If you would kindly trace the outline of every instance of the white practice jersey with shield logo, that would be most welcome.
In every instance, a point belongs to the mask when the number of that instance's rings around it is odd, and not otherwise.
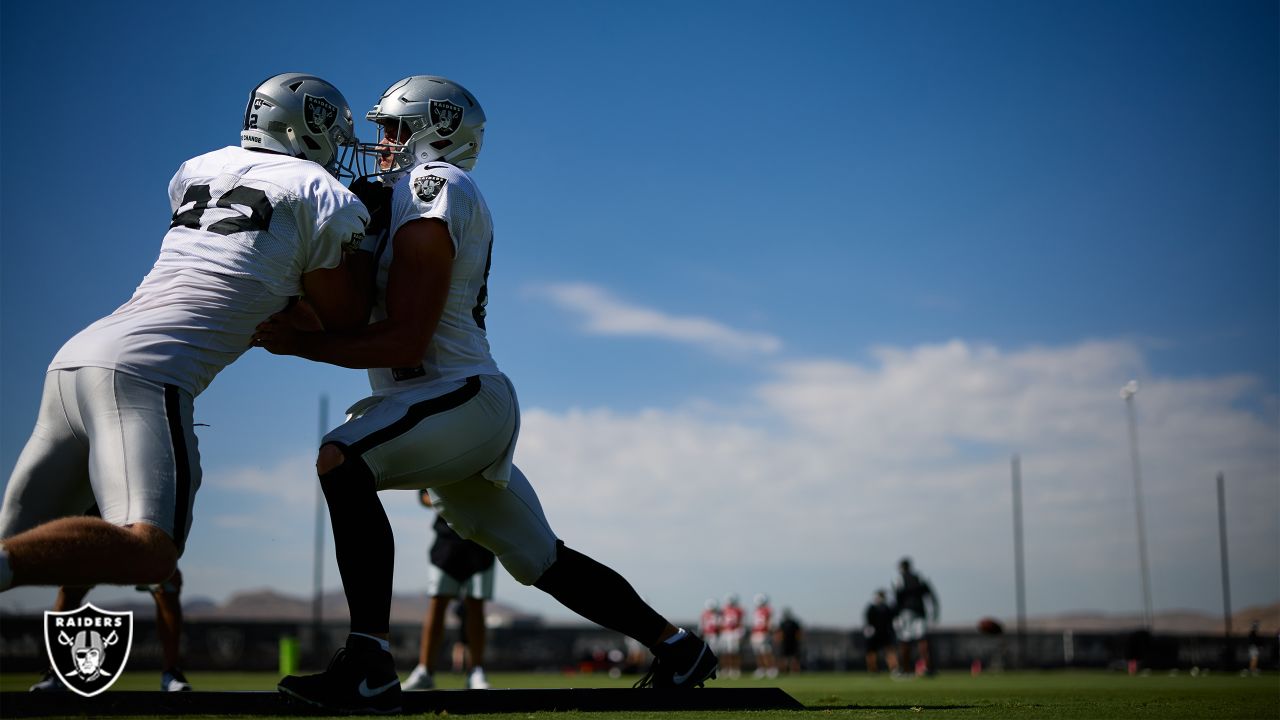
[[[168,187],[173,217],[154,266],[127,303],[74,336],[56,355],[49,368],[106,367],[177,386],[197,396],[220,370],[248,349],[256,325],[286,306],[290,297],[300,295],[303,273],[338,266],[344,249],[361,240],[369,214],[361,202],[317,163],[291,157],[228,147],[188,160],[177,172]]]
[[[488,271],[490,266],[493,230],[490,212],[479,190],[466,172],[446,163],[434,162],[419,166],[397,183],[393,192],[389,237],[394,238],[397,230],[408,222],[422,218],[439,219],[448,226],[455,252],[448,298],[439,323],[418,368],[369,369],[370,384],[375,394],[386,395],[406,388],[437,384],[445,386],[475,375],[499,373],[491,354],[485,328]],[[386,285],[395,242],[388,242],[379,260],[376,303],[373,313],[373,322],[386,318]]]

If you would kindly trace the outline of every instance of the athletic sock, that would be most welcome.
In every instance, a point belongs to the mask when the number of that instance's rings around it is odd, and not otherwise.
[[[683,628],[677,628],[677,632],[670,637],[663,641],[665,644],[672,645],[688,635],[687,631]]]
[[[648,647],[655,644],[667,621],[645,602],[628,582],[617,572],[557,541],[557,559],[533,585],[551,595],[568,608],[589,620],[633,638]]]
[[[375,642],[384,651],[389,653],[390,651],[389,641],[369,634],[356,632],[351,632],[349,635],[348,640],[353,637],[366,639]]]
[[[343,464],[319,477],[332,523],[336,557],[350,612],[352,632],[375,635],[388,633],[394,566],[394,536],[384,509],[377,495],[376,485],[372,474],[360,458],[347,456]]]

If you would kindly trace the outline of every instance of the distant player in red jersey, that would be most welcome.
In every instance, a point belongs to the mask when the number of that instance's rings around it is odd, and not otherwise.
[[[713,651],[719,652],[719,636],[721,628],[721,614],[718,601],[708,598],[705,603],[700,619],[700,632],[703,639]]]
[[[759,594],[755,596],[755,606],[753,610],[750,635],[750,642],[756,666],[755,677],[776,677],[778,673],[772,645],[773,613],[767,595]]]
[[[722,651],[721,656],[722,667],[726,670],[728,677],[739,677],[741,673],[741,642],[744,634],[743,619],[744,611],[738,603],[737,594],[727,594],[721,613],[721,620],[719,640]]]

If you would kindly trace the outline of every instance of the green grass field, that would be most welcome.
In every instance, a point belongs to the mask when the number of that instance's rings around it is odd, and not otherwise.
[[[869,677],[861,673],[810,673],[764,681],[749,679],[712,681],[716,687],[780,686],[808,708],[804,711],[597,713],[527,713],[466,716],[479,719],[552,718],[627,720],[684,720],[701,717],[799,720],[843,718],[942,718],[946,720],[1035,718],[1067,720],[1149,718],[1164,720],[1218,718],[1280,719],[1280,676],[1273,672],[1255,678],[1222,673],[1203,675],[1153,673],[1148,676],[1088,671],[1047,672],[988,673],[975,677],[960,672],[944,673],[934,678],[897,680],[885,676]],[[513,674],[491,673],[490,680],[495,688],[626,687],[636,678],[611,679],[602,675]],[[188,676],[198,690],[272,690],[278,677],[273,674],[193,673]],[[158,672],[127,672],[112,689],[151,690],[158,686]],[[0,675],[0,691],[24,690],[37,679],[35,675],[5,674]],[[447,689],[463,687],[460,676],[444,675],[440,687]]]

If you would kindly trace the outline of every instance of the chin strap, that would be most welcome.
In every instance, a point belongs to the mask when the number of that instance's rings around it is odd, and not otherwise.
[[[460,146],[449,154],[442,156],[439,160],[452,163],[452,160],[468,151],[475,149],[477,147],[477,143],[473,142],[469,142]]]
[[[292,127],[287,127],[285,132],[289,143],[288,151],[294,157],[306,159],[304,154],[300,148],[296,135]]]

